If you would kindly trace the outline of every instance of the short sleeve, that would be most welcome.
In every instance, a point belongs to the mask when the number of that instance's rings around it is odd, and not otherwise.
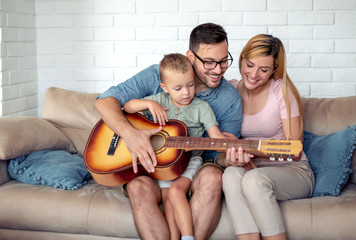
[[[203,125],[206,132],[207,131],[212,127],[218,125],[215,115],[212,109],[208,103],[203,101],[201,101],[200,116],[200,121]]]
[[[287,113],[286,104],[283,96],[282,87],[282,79],[279,79],[275,81],[272,81],[273,86],[273,93],[275,96],[278,102],[280,107],[281,119],[287,119]],[[296,99],[289,89],[290,94],[289,94],[292,99],[291,107],[290,112],[290,116],[291,118],[295,117],[300,116],[298,104]]]
[[[163,91],[160,87],[159,82],[160,84],[160,78],[159,74],[158,65],[153,65],[143,70],[134,76],[119,84],[111,87],[99,96],[99,98],[103,98],[112,97],[116,98],[122,106],[128,101],[134,99],[140,99],[146,96],[153,95]]]

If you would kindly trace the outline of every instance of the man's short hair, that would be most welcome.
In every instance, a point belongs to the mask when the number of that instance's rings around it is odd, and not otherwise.
[[[205,23],[197,26],[193,29],[190,35],[189,50],[194,51],[192,52],[197,52],[199,49],[200,44],[214,44],[219,43],[225,41],[228,43],[227,33],[225,31],[223,27],[217,24],[211,23]]]

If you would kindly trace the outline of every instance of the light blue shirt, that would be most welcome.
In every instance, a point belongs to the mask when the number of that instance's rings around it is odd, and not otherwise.
[[[228,132],[233,134],[239,138],[241,129],[242,117],[242,104],[241,97],[235,87],[234,87],[223,77],[218,87],[209,89],[199,93],[195,96],[209,103],[215,114],[216,120],[218,121],[220,132]],[[162,92],[164,91],[160,86],[161,81],[160,78],[159,69],[157,64],[150,66],[124,82],[110,88],[98,97],[100,98],[113,97],[120,102],[122,106],[128,101],[132,99],[139,99]],[[219,153],[215,151],[204,151],[203,160],[212,159],[216,162],[216,159]],[[203,137],[208,137],[207,131],[205,132]]]

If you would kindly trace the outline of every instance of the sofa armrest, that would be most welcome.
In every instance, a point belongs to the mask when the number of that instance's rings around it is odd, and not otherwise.
[[[32,152],[42,150],[65,150],[71,152],[77,152],[70,140],[60,131],[50,123],[44,119],[33,117],[2,117],[0,120],[0,160],[8,160],[20,156],[29,154]]]
[[[9,174],[7,169],[8,163],[9,161],[0,160],[0,186],[5,183],[11,180],[11,178]]]

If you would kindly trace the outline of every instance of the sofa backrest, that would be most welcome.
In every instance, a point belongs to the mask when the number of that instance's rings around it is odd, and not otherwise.
[[[52,87],[46,90],[42,113],[42,117],[52,123],[70,139],[76,148],[79,155],[83,154],[87,140],[92,129],[100,118],[94,106],[94,103],[99,93],[86,93]],[[302,98],[304,113],[304,130],[319,135],[324,135],[343,130],[348,126],[356,125],[356,95],[350,97],[328,98]],[[356,155],[354,153],[352,163],[353,173],[350,180],[356,183]]]
[[[329,98],[302,98],[304,114],[304,130],[319,135],[326,135],[335,132],[343,130],[348,126],[356,125],[356,96],[349,97]]]
[[[45,94],[42,112],[42,118],[45,119],[53,124],[69,138],[77,149],[79,155],[83,155],[86,142],[92,129],[100,117],[94,106],[94,103],[99,93],[86,93],[52,87],[47,89]]]

